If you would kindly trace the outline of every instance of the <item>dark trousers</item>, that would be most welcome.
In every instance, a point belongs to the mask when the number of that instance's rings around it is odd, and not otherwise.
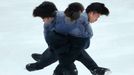
[[[75,68],[76,68],[73,62],[74,62],[75,59],[74,59],[77,55],[79,53],[80,49],[76,49],[76,48],[80,46],[74,46],[76,45],[72,46],[71,47],[71,42],[69,42],[73,40],[71,40],[67,39],[71,37],[68,37],[61,34],[54,32],[52,32],[46,35],[48,36],[45,38],[49,38],[45,41],[47,41],[48,45],[53,52],[55,53],[58,58],[59,62],[59,64],[56,68],[54,72],[55,74],[56,75],[63,75],[61,73],[66,71],[70,72],[69,75],[72,75],[70,74],[74,75],[75,74],[74,69]],[[75,48],[76,50],[73,51],[72,49]],[[82,42],[81,43],[82,45]]]
[[[70,42],[65,45],[69,44],[69,47],[67,49],[69,50],[63,53],[58,54],[59,58],[59,64],[56,68],[54,72],[58,75],[60,75],[57,73],[63,72],[64,68],[66,70],[72,70],[71,67],[72,69],[71,64],[73,64],[76,59],[82,51],[83,49],[84,51],[84,47],[86,43],[88,40],[88,38],[81,38],[68,35],[67,37],[69,38],[67,38],[68,40]]]
[[[57,54],[56,56],[55,52],[52,52],[54,51],[49,48],[45,50],[41,56],[40,60],[35,63],[35,64],[37,67],[35,68],[40,69],[41,69],[48,66],[53,63],[55,63],[58,59]],[[60,68],[60,71],[58,71],[57,70],[55,75],[59,74],[57,75],[63,75],[64,72],[64,75],[79,75],[78,74],[76,67],[74,63],[70,64],[72,65],[68,65],[70,66],[69,70],[62,69]],[[61,72],[60,73],[61,70],[63,71]],[[67,74],[65,74],[65,73],[66,73]]]
[[[45,37],[48,39],[46,40],[48,44],[51,47],[45,51],[42,55],[41,60],[36,63],[42,67],[45,67],[57,61],[58,59],[59,61],[59,65],[57,66],[55,71],[53,71],[58,73],[63,72],[63,69],[67,69],[69,70],[76,69],[76,67],[73,62],[75,61],[73,60],[77,60],[84,64],[89,70],[91,70],[95,67],[98,67],[96,63],[93,60],[87,53],[84,49],[84,45],[85,45],[84,43],[88,41],[89,44],[90,42],[90,41],[85,39],[83,42],[83,39],[71,36],[69,36],[67,37],[61,34],[60,34],[53,32],[48,35],[50,36]]]
[[[48,48],[48,49],[45,50],[42,55],[40,61],[39,61],[34,64],[38,65],[38,67],[43,68],[48,66],[52,64],[53,63],[55,63],[58,59],[57,55],[52,51]],[[82,51],[76,59],[77,60],[81,62],[83,65],[84,63],[84,67],[85,65],[87,69],[88,68],[91,72],[95,67],[98,67],[96,63],[94,61],[85,50],[82,50]],[[76,66],[74,65],[73,69],[76,69]]]

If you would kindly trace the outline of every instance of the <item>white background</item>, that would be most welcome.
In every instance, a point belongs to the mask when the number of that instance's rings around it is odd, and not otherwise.
[[[31,72],[29,72],[25,70],[25,66],[26,64],[32,62],[36,62],[30,57],[31,53],[37,52],[38,53],[42,53],[47,47],[47,45],[44,39],[43,34],[43,23],[41,19],[39,18],[33,18],[32,16],[32,12],[35,7],[44,1],[45,0],[1,0],[0,3],[0,75],[52,75],[53,71],[58,63],[58,62],[55,63],[39,71]],[[134,75],[134,44],[134,1],[132,0],[49,0],[53,2],[54,2],[59,10],[64,10],[70,2],[80,2],[84,5],[85,9],[90,3],[98,1],[104,3],[110,10],[110,14],[108,17],[104,16],[100,17],[100,18],[96,23],[92,24],[93,32],[94,30],[94,35],[91,41],[91,43],[90,47],[86,50],[89,54],[96,62],[99,66],[106,67],[110,68],[112,70],[112,74],[110,75]],[[79,75],[91,75],[89,70],[82,64],[80,62],[76,61],[75,63],[77,66],[79,73]]]

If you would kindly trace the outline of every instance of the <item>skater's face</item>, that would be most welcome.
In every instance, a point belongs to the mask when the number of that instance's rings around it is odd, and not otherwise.
[[[44,25],[45,24],[49,24],[55,19],[52,17],[47,17],[43,18]]]
[[[89,22],[92,23],[96,22],[101,15],[102,14],[100,14],[96,12],[89,12],[88,14]]]

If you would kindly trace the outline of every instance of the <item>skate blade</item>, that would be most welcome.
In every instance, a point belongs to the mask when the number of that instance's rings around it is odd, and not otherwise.
[[[104,75],[111,75],[112,72],[109,70],[107,71],[106,71]]]

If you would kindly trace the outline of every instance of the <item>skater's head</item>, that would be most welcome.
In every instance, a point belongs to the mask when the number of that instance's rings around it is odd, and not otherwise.
[[[54,17],[56,14],[57,9],[54,3],[47,1],[45,1],[42,3],[33,10],[33,16],[36,17],[41,17],[42,19],[48,17]]]
[[[44,1],[43,3],[36,7],[33,11],[33,16],[36,17],[41,17],[44,23],[46,24],[51,23],[56,15],[56,13],[57,9],[54,3],[48,1]]]
[[[93,2],[95,3],[91,3],[86,9],[86,12],[88,16],[90,24],[91,23],[92,23],[96,21],[97,21],[97,19],[102,15],[104,15],[108,16],[109,15],[109,11],[107,7],[102,3],[97,2]]]
[[[81,13],[83,12],[84,8],[82,4],[77,2],[72,2],[74,3],[69,4],[67,8],[66,8],[64,12],[66,16],[70,18],[71,20],[75,20],[79,18]]]

